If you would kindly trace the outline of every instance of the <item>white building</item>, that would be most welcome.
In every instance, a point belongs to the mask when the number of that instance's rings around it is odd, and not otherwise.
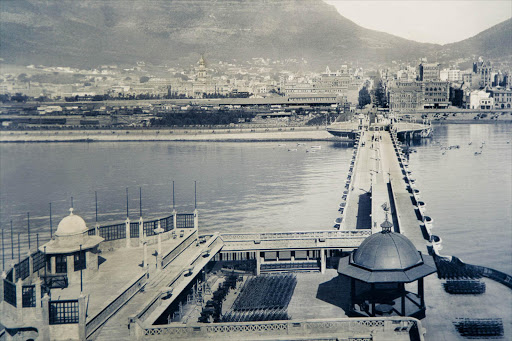
[[[489,110],[494,108],[494,99],[490,96],[491,94],[483,90],[476,90],[469,92],[466,96],[466,109],[474,109]]]

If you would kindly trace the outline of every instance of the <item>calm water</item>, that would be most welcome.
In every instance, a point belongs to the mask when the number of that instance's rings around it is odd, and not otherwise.
[[[189,212],[194,209],[194,180],[197,180],[197,204],[200,214],[200,229],[205,232],[221,231],[225,232],[280,231],[330,229],[337,214],[352,151],[349,144],[313,143],[323,147],[315,153],[306,153],[307,147],[288,142],[285,147],[273,143],[199,143],[147,142],[149,143],[0,144],[0,222],[6,230],[6,257],[10,259],[9,221],[13,220],[14,230],[26,233],[28,211],[31,217],[30,224],[32,232],[40,232],[42,240],[48,236],[49,216],[49,203],[52,202],[54,231],[60,219],[67,215],[72,195],[76,212],[81,215],[90,226],[94,226],[94,190],[98,193],[99,217],[100,225],[126,218],[125,187],[129,188],[130,218],[139,219],[139,185],[142,189],[143,217],[148,218],[170,214],[172,203],[172,181],[175,181],[176,205],[178,211]],[[512,125],[454,125],[437,127],[434,138],[423,142],[411,156],[410,165],[430,216],[434,217],[434,231],[443,238],[444,253],[457,255],[467,262],[490,266],[512,274],[512,220],[511,216],[512,196],[512,145],[505,142],[512,139]],[[441,146],[460,145],[460,149],[449,150],[443,156]],[[482,155],[474,156],[483,141]]]
[[[512,274],[512,124],[469,124],[435,126],[434,138],[421,141],[421,144],[414,147],[418,152],[410,155],[410,169],[417,180],[417,185],[426,204],[427,214],[434,219],[433,233],[439,235],[443,240],[443,254],[457,256],[469,263],[488,266]],[[445,150],[441,148],[459,144],[460,149]],[[481,155],[473,154],[482,151]]]

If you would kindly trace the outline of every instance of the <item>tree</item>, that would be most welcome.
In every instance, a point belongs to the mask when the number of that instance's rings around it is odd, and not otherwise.
[[[148,82],[150,78],[146,76],[141,76],[139,80],[141,82],[139,83],[144,83]]]
[[[366,105],[371,103],[371,99],[370,95],[366,86],[364,86],[359,92],[359,107],[362,108]]]
[[[388,106],[387,99],[382,80],[379,80],[379,81],[376,88],[374,93],[375,103],[378,107],[386,108]]]

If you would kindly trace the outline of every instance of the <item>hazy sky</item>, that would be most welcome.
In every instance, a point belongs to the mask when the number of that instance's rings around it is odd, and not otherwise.
[[[325,2],[334,5],[343,16],[363,27],[385,32],[416,41],[444,44],[459,41],[473,36],[486,29],[511,17],[512,13],[512,0],[447,1],[443,0],[431,1],[412,1],[364,0],[360,1],[352,0],[325,0]]]

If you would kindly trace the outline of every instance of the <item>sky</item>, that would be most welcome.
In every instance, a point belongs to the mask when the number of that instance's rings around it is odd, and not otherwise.
[[[335,6],[340,14],[363,27],[388,33],[416,41],[443,44],[459,41],[473,36],[484,30],[512,17],[512,0],[488,0],[462,1],[442,0],[432,1],[428,0],[418,1],[403,0],[399,1],[379,0],[325,0],[325,2]]]

